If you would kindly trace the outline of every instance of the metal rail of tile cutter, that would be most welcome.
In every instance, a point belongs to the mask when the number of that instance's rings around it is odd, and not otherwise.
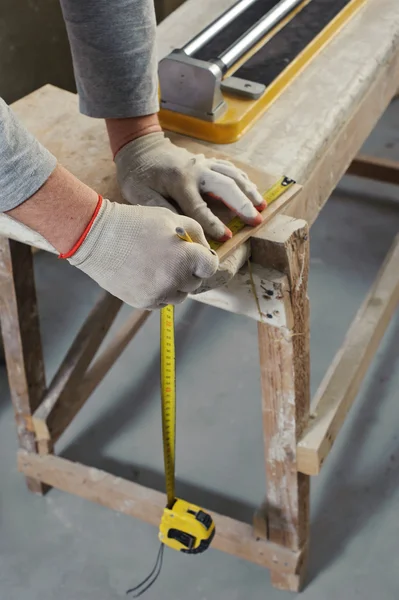
[[[175,50],[159,63],[159,73],[161,104],[160,120],[165,128],[201,139],[218,143],[233,142],[243,135],[312,59],[347,22],[367,0],[239,0],[183,47]]]

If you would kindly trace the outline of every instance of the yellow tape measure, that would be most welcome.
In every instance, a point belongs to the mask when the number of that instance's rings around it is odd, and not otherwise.
[[[159,531],[159,538],[163,544],[186,553],[195,554],[202,552],[208,548],[215,534],[215,526],[211,516],[200,508],[175,497],[175,453],[176,431],[176,384],[175,361],[174,309],[171,304],[161,310],[161,330],[160,334],[162,421],[164,459],[167,499],[167,506],[164,511]],[[269,205],[277,199],[296,182],[288,177],[283,177],[263,195]],[[236,217],[227,225],[234,235],[247,225]],[[177,235],[187,242],[192,241],[186,232],[176,230]],[[212,249],[217,250],[222,244],[211,240],[210,245]]]
[[[167,505],[164,511],[159,530],[159,538],[162,543],[176,550],[191,554],[201,553],[208,548],[215,533],[215,526],[211,517],[200,508],[183,500],[175,498],[175,452],[176,430],[176,386],[175,363],[174,316],[174,308],[171,304],[161,310],[161,388],[163,441],[165,475],[166,481]],[[183,238],[185,233],[183,229],[181,236],[177,231],[178,235],[187,241],[191,241],[189,237]]]
[[[276,200],[281,197],[283,193],[293,186],[297,182],[285,176],[279,180],[268,190],[262,195],[266,201],[268,206]],[[232,232],[233,236],[245,227],[247,226],[237,215],[226,225]],[[223,244],[223,242],[219,242],[211,240],[209,242],[211,249],[217,251]]]
[[[176,426],[175,422],[176,414],[176,396],[175,363],[174,314],[174,305],[169,305],[161,310],[161,390],[162,412],[162,421],[164,456],[164,463],[166,484],[167,500],[167,507],[171,508],[175,499],[175,434]]]

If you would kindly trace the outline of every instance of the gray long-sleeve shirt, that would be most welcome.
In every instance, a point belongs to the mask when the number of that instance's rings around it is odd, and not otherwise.
[[[121,118],[151,114],[158,111],[157,80],[157,67],[155,41],[156,24],[153,0],[61,0],[61,5],[68,32],[72,53],[81,111],[89,116],[101,118]],[[4,101],[0,97],[0,212],[11,210],[33,195],[46,181],[56,166],[56,159],[24,128]]]

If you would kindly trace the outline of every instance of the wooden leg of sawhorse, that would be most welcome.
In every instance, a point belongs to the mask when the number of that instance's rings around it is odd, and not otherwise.
[[[308,421],[310,400],[309,319],[309,308],[307,292],[309,261],[309,234],[306,222],[286,217],[277,217],[272,224],[253,239],[252,256],[254,262],[283,272],[288,278],[287,300],[293,316],[287,327],[277,328],[261,322],[258,326],[261,373],[263,421],[267,486],[267,494],[263,514],[263,532],[270,541],[303,553],[303,560],[295,573],[286,574],[271,571],[272,584],[277,588],[299,592],[305,576],[309,529],[309,498],[310,486],[309,477],[297,472],[297,443]],[[259,527],[259,514],[255,520],[255,530]]]
[[[20,448],[32,453],[37,452],[32,420],[32,414],[39,405],[45,393],[45,377],[35,288],[31,247],[6,238],[0,238],[0,320],[10,388],[14,409]],[[40,494],[47,488],[37,479],[27,478],[27,485],[31,491]]]

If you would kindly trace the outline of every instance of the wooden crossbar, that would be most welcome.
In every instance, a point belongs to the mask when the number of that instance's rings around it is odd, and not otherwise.
[[[383,158],[378,158],[371,156],[359,155],[351,164],[347,172],[348,175],[351,175],[387,183],[399,185],[399,162],[390,160]]]
[[[77,386],[87,369],[114,320],[122,304],[121,300],[105,292],[90,313],[74,340],[52,381],[42,403],[33,414],[34,421],[45,422],[53,444],[60,436],[72,419],[61,419],[60,414],[67,412],[75,397]]]
[[[399,303],[399,236],[397,236],[374,284],[351,326],[344,342],[327,372],[312,403],[312,413],[313,417],[299,442],[297,456],[299,471],[309,475],[317,475],[330,451],[344,422],[381,340]]]
[[[118,358],[150,315],[151,311],[133,311],[129,317],[91,367],[87,369],[116,316],[122,302],[109,294],[104,294],[91,312],[71,346],[66,356],[58,370],[43,401],[33,415],[32,423],[38,445],[46,453],[50,450],[78,413],[95,389],[103,379]]]
[[[78,387],[78,398],[76,401],[76,414],[103,379],[113,365],[139,330],[151,315],[153,311],[139,310],[134,310],[129,316],[120,329],[114,336],[108,345],[90,367],[86,373],[82,381]]]
[[[100,504],[109,508],[140,519],[158,527],[166,501],[165,495],[157,491],[109,474],[100,470],[51,455],[43,456],[19,450],[18,457],[18,467],[21,472],[54,487]],[[294,552],[284,547],[255,537],[253,533],[252,525],[240,522],[231,518],[207,511],[211,513],[216,525],[216,536],[211,545],[215,548],[270,569],[278,569],[282,572],[293,573],[300,564],[301,552]]]

